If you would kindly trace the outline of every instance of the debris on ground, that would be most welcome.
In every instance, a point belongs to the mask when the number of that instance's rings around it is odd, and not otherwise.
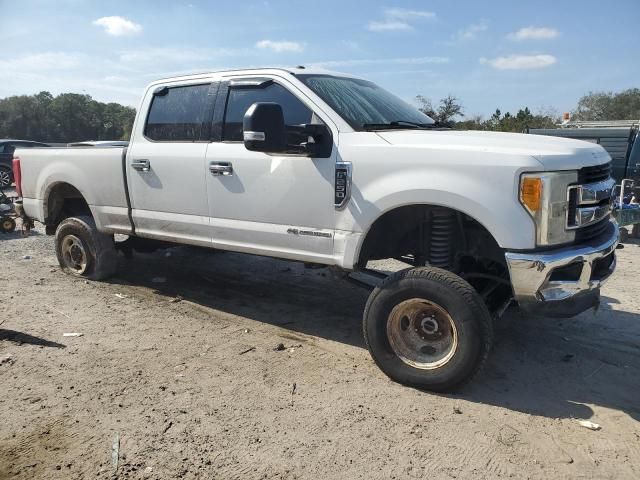
[[[15,361],[13,355],[9,354],[3,355],[5,356],[0,357],[0,365],[6,364],[11,365],[16,362]]]
[[[123,299],[128,298],[128,295],[117,293],[116,292],[115,296],[120,299]]]
[[[172,427],[173,423],[172,421],[169,421],[167,425],[165,427],[162,432],[164,434]]]
[[[169,303],[177,303],[182,301],[183,299],[183,297],[179,295],[177,295],[177,296],[169,300]]]
[[[239,355],[242,355],[252,351],[256,350],[256,347],[251,347],[239,353]]]
[[[461,414],[463,413],[461,409],[459,407],[455,406],[453,409],[453,412],[456,414]]]
[[[291,345],[287,347],[282,343],[280,343],[276,345],[276,347],[272,350],[277,351],[282,351],[287,350],[291,353],[293,353],[297,348],[301,348],[302,344]]]
[[[242,331],[245,333],[249,333],[251,331],[247,328],[246,328]]]
[[[69,333],[63,333],[63,337],[79,337],[83,336],[83,333],[75,332],[71,332]]]
[[[33,259],[32,258],[32,256],[28,255],[24,255],[22,258],[22,259],[27,260]]]
[[[578,423],[582,426],[591,430],[596,431],[600,430],[601,426],[599,424],[586,420],[579,420]]]
[[[151,283],[166,283],[166,278],[164,277],[153,277],[151,281],[153,282]]]
[[[119,432],[115,434],[117,435],[114,438],[112,445],[112,459],[113,473],[117,473],[119,461],[120,438]]]

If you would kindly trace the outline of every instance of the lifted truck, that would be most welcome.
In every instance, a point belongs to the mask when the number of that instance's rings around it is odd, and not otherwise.
[[[451,390],[470,380],[486,360],[492,343],[492,317],[501,314],[512,299],[527,312],[570,317],[599,304],[599,288],[614,270],[618,231],[610,218],[612,185],[609,155],[599,145],[567,139],[504,133],[455,131],[439,128],[432,119],[371,82],[346,75],[298,68],[225,71],[158,80],[148,87],[140,104],[129,147],[18,149],[14,165],[25,216],[45,223],[48,234],[55,234],[56,253],[64,272],[96,280],[116,274],[117,258],[114,234],[128,234],[128,248],[145,251],[158,245],[181,243],[326,265],[360,276],[372,259],[397,258],[411,267],[377,281],[363,314],[364,338],[375,362],[390,378],[407,385],[438,391]]]

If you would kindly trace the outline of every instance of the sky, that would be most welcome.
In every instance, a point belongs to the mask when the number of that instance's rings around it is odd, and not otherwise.
[[[436,101],[449,94],[459,97],[466,116],[488,116],[497,108],[513,112],[526,106],[535,112],[553,110],[558,113],[572,110],[580,97],[590,91],[616,91],[640,86],[640,28],[640,0],[530,0],[458,0],[369,1],[343,0],[241,0],[231,1],[165,0],[0,0],[0,97],[49,91],[55,95],[63,92],[86,93],[96,99],[137,106],[146,84],[158,78],[191,72],[244,67],[306,65],[350,73],[375,82],[410,102],[419,94]]]

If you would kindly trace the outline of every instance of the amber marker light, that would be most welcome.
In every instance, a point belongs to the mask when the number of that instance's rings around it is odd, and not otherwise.
[[[543,185],[542,179],[538,177],[524,177],[521,182],[520,195],[520,200],[532,213],[536,212],[541,208],[541,204]]]

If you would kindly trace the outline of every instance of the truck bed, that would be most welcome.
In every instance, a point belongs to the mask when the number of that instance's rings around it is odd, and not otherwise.
[[[47,206],[45,202],[51,195],[52,190],[56,188],[64,188],[64,184],[77,186],[100,185],[100,188],[91,188],[79,192],[87,202],[99,227],[107,231],[120,231],[130,229],[131,225],[128,218],[127,192],[123,166],[126,147],[101,146],[93,147],[79,147],[41,148],[16,149],[14,155],[20,158],[22,179],[21,183],[25,214],[44,223]]]

